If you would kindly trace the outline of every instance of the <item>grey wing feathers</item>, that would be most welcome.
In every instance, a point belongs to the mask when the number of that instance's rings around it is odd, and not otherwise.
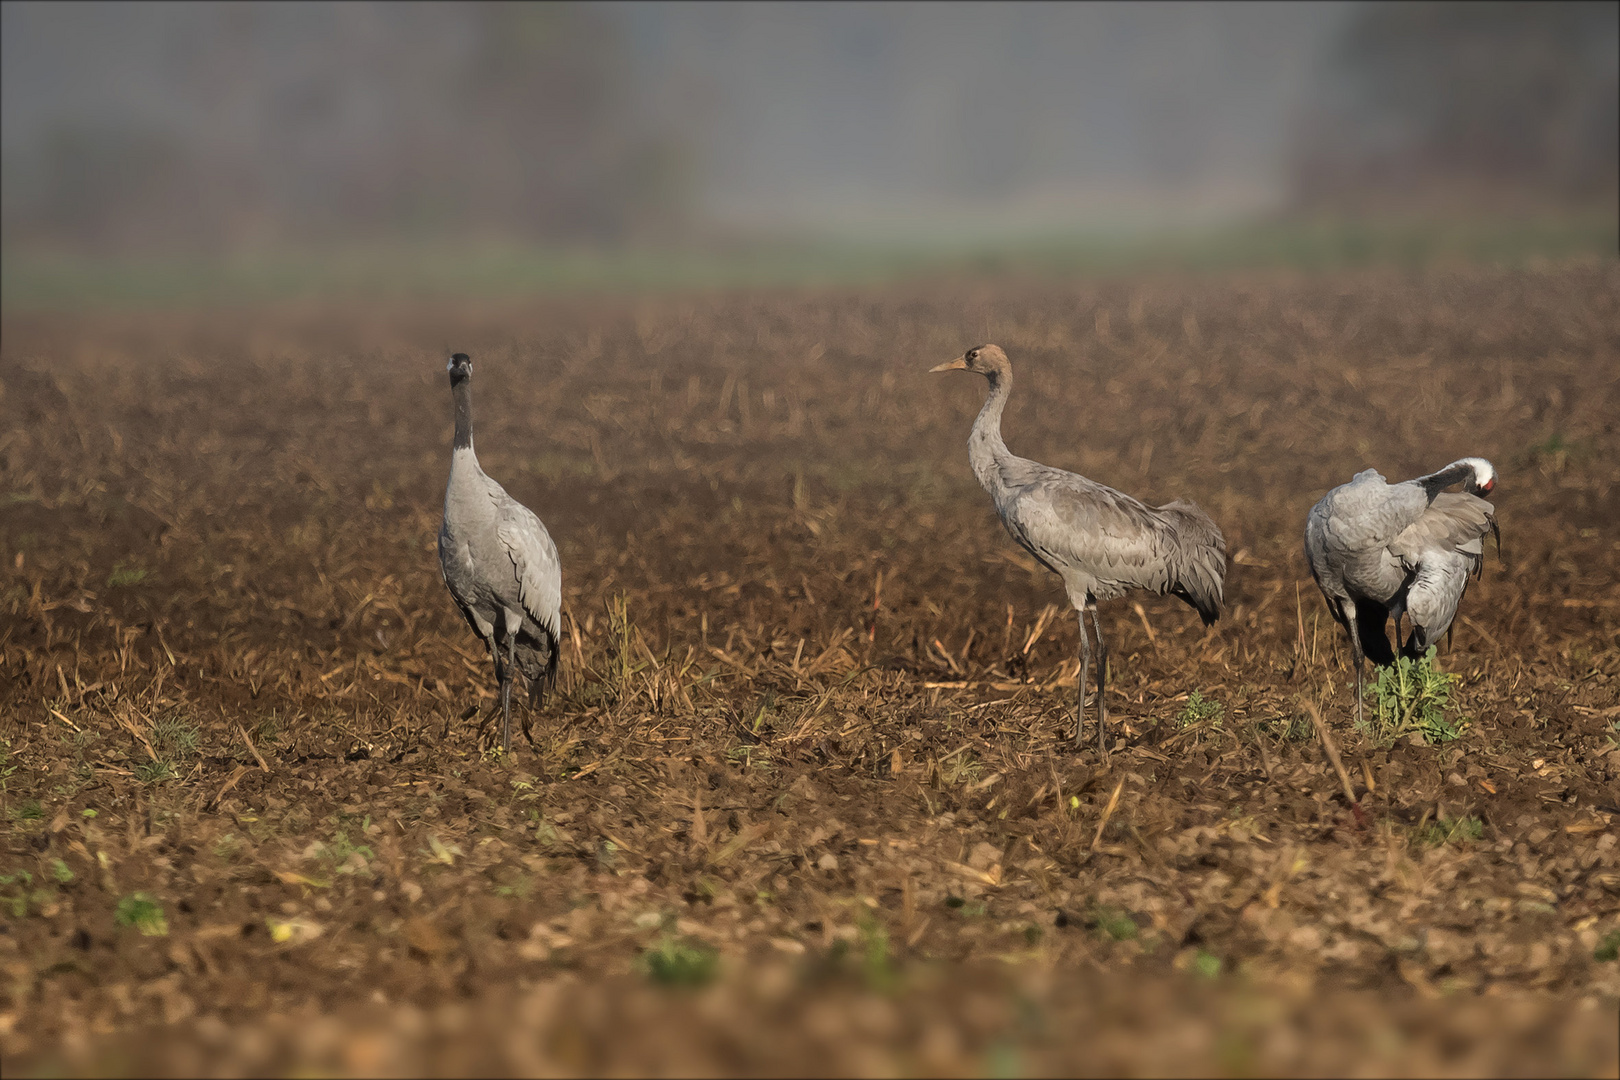
[[[1101,599],[1134,588],[1175,595],[1197,608],[1206,625],[1218,616],[1225,565],[1225,545],[1218,527],[1195,505],[1180,499],[1156,510],[1127,495],[1076,475],[1048,469],[1047,475],[1019,491],[1016,511],[1019,539],[1061,575],[1063,566],[1081,567],[1095,580]]]
[[[1387,543],[1422,516],[1430,505],[1427,493],[1419,486],[1409,483],[1389,485],[1373,470],[1365,470],[1349,483],[1333,490],[1318,505],[1325,506],[1322,522],[1323,538],[1328,548],[1346,554]]]
[[[1061,474],[1025,488],[1019,495],[1016,517],[1028,539],[1059,573],[1064,565],[1085,567],[1101,581],[1163,592],[1165,587],[1164,538],[1151,511],[1135,499],[1094,482],[1078,483]]]
[[[560,560],[554,543],[536,515],[502,491],[498,501],[497,535],[512,564],[519,599],[525,618],[518,635],[516,654],[519,668],[529,682],[531,699],[538,702],[546,684],[554,678],[559,658],[561,593]]]
[[[1218,527],[1195,503],[1179,499],[1159,507],[1159,513],[1172,522],[1175,542],[1172,564],[1175,580],[1171,592],[1197,608],[1205,625],[1212,624],[1218,617],[1223,597],[1226,562],[1226,544]]]
[[[1417,656],[1446,633],[1453,620],[1466,587],[1470,572],[1477,572],[1482,560],[1482,548],[1478,553],[1461,550],[1450,552],[1437,552],[1424,559],[1413,578],[1405,597],[1405,610],[1413,629],[1412,639],[1408,644],[1407,652]],[[1480,547],[1477,540],[1467,546]]]
[[[458,582],[452,579],[451,568],[451,561],[454,557],[451,546],[452,542],[446,530],[446,526],[442,524],[438,539],[439,565],[441,576],[457,607],[468,624],[481,639],[486,637],[486,631],[479,624],[474,615],[473,610],[458,587]]]
[[[1326,532],[1330,506],[1328,498],[1324,497],[1313,506],[1308,515],[1305,532],[1305,551],[1308,565],[1317,584],[1326,592],[1330,584],[1337,585],[1333,564],[1329,555]]]
[[[519,598],[527,616],[545,627],[554,635],[560,634],[560,563],[555,545],[537,516],[510,497],[505,497],[499,508],[498,535],[512,562],[520,591]]]
[[[1387,604],[1404,586],[1407,572],[1390,550],[1391,542],[1423,517],[1430,504],[1426,490],[1412,483],[1389,485],[1374,469],[1360,471],[1352,480],[1331,490],[1309,511],[1305,536],[1307,557],[1314,577],[1325,595],[1342,603],[1353,596]]]
[[[1497,530],[1493,504],[1467,493],[1440,493],[1427,511],[1393,540],[1388,547],[1412,576],[1405,595],[1405,611],[1414,628],[1408,651],[1416,655],[1443,636],[1452,623],[1471,573],[1479,573],[1483,565],[1483,535]]]
[[[1483,548],[1478,543],[1486,533],[1495,530],[1494,506],[1488,501],[1466,493],[1440,493],[1420,517],[1405,528],[1390,541],[1389,548],[1409,569],[1414,569],[1428,551],[1460,551],[1472,542],[1482,558]]]

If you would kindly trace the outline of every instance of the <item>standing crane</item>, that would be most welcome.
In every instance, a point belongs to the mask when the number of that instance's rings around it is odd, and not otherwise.
[[[1395,654],[1385,633],[1386,620],[1395,618],[1396,644],[1406,656],[1416,658],[1450,628],[1471,572],[1478,575],[1483,563],[1483,536],[1490,531],[1500,540],[1492,504],[1484,499],[1496,486],[1495,468],[1484,458],[1467,457],[1425,476],[1390,485],[1376,469],[1367,469],[1327,493],[1309,512],[1305,530],[1305,549],[1310,568],[1331,613],[1349,637],[1354,667],[1357,723],[1363,722],[1363,656],[1381,666],[1394,662]],[[1400,620],[1404,613],[1412,629],[1402,644]],[[1444,491],[1461,482],[1463,492]]]
[[[510,696],[515,674],[524,678],[532,707],[541,705],[546,687],[555,680],[559,656],[561,592],[560,564],[556,547],[540,519],[482,471],[474,450],[471,391],[472,363],[466,353],[455,353],[447,365],[455,409],[454,443],[438,549],[442,578],[466,620],[491,651],[500,691],[503,718],[502,749],[510,750]]]
[[[1011,365],[1001,348],[987,344],[970,350],[960,358],[934,367],[931,371],[968,370],[985,376],[989,384],[989,394],[974,424],[968,443],[970,464],[1012,537],[1043,565],[1061,577],[1080,621],[1080,671],[1075,743],[1080,746],[1091,655],[1084,614],[1090,607],[1097,641],[1098,665],[1098,749],[1106,749],[1106,650],[1096,603],[1135,589],[1176,596],[1197,609],[1206,627],[1219,617],[1225,570],[1225,541],[1217,525],[1191,501],[1178,500],[1157,508],[1082,476],[1012,455],[1001,438],[1001,417],[1012,387]]]

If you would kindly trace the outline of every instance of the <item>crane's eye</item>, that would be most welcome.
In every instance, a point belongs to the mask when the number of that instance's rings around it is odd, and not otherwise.
[[[967,355],[968,361],[976,361],[979,355],[978,350],[972,350]]]

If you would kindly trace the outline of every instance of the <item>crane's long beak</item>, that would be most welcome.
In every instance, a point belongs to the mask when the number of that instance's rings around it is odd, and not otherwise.
[[[965,354],[952,361],[938,365],[930,369],[930,373],[940,372],[944,371],[966,369],[968,365]]]

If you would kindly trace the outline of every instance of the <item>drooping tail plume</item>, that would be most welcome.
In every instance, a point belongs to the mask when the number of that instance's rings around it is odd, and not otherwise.
[[[1226,550],[1225,540],[1218,527],[1195,503],[1179,498],[1157,509],[1171,526],[1176,538],[1176,549],[1171,561],[1173,580],[1169,592],[1195,608],[1206,626],[1218,620],[1223,599]]]

